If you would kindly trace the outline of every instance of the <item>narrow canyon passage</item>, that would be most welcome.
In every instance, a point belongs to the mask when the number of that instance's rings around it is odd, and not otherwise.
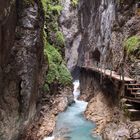
[[[77,80],[73,82],[74,87],[74,91],[73,91],[75,103],[68,107],[67,110],[59,114],[57,120],[56,127],[53,133],[53,136],[51,137],[44,138],[44,140],[100,140],[100,138],[94,135],[92,135],[92,130],[96,127],[95,124],[89,121],[84,118],[83,114],[86,109],[88,103],[84,101],[81,101],[77,99],[80,94],[79,87],[79,80]]]
[[[131,140],[136,139],[140,140],[140,27],[140,0],[1,0],[0,5],[0,140],[101,140]],[[75,81],[73,79],[80,79]]]

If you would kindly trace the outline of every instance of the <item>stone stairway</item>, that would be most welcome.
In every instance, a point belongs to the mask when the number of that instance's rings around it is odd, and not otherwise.
[[[133,121],[139,121],[140,119],[140,83],[137,83],[137,81],[132,82],[134,83],[128,82],[125,84],[125,97],[123,98],[124,102],[124,105],[127,110],[127,112],[130,116],[130,119]]]

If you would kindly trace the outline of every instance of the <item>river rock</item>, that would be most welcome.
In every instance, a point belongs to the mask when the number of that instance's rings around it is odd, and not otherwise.
[[[41,106],[40,117],[37,117],[37,122],[35,123],[33,122],[27,130],[26,132],[26,136],[22,138],[29,140],[28,139],[38,140],[42,140],[45,136],[47,136],[51,135],[54,130],[56,124],[56,120],[58,113],[59,113],[65,110],[69,104],[68,99],[70,96],[72,99],[72,88],[70,87],[65,87],[58,91],[58,94],[54,95],[46,95],[45,100],[43,104],[45,104],[42,108]]]

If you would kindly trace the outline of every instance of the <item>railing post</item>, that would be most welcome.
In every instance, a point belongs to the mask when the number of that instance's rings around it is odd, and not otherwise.
[[[110,77],[112,77],[112,75],[113,65],[114,64],[110,63]]]
[[[106,68],[106,67],[104,67],[104,74],[105,76]]]
[[[121,66],[122,72],[122,84],[123,88],[122,91],[123,89],[122,97],[126,96],[125,95],[125,86],[124,73],[124,62],[122,62],[122,68]]]
[[[102,77],[103,79],[102,70],[102,66],[104,65],[101,65],[101,69],[100,76],[100,84],[102,84]]]

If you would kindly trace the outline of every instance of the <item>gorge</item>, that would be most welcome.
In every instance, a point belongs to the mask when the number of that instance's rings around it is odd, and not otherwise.
[[[59,134],[62,125],[67,124],[62,132],[61,137],[56,136],[54,140],[89,140],[93,139],[114,140],[127,140],[140,139],[140,47],[140,0],[46,0],[1,0],[0,3],[0,140],[42,140],[53,134]],[[72,83],[79,78],[80,87],[74,87],[74,93],[80,92],[78,99],[73,96],[73,87]],[[112,75],[116,75],[120,78],[112,78]],[[133,80],[125,81],[125,77]],[[95,138],[90,137],[92,133]],[[78,81],[73,83],[77,85]]]
[[[74,87],[74,91],[73,91],[75,103],[74,103],[69,107],[68,107],[66,111],[62,113],[60,113],[57,119],[56,127],[55,129],[52,137],[44,138],[44,140],[55,139],[63,139],[80,140],[100,140],[100,138],[94,135],[93,137],[92,132],[92,130],[95,126],[95,124],[93,124],[85,119],[83,116],[83,112],[84,112],[87,106],[87,102],[82,101],[78,100],[77,99],[80,94],[79,87],[79,81],[77,80],[73,82]]]

